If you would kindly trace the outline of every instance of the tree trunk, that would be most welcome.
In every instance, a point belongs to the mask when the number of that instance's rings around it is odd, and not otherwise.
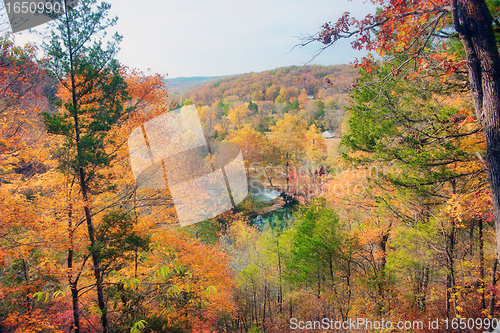
[[[479,224],[478,229],[479,227],[479,254],[480,258],[479,259],[479,269],[480,277],[479,288],[482,289],[481,302],[481,307],[483,310],[486,309],[485,291],[484,288],[485,279],[484,258],[484,250],[483,229],[483,220],[480,218],[478,222]]]
[[[285,169],[286,173],[286,192],[288,195],[289,191],[289,170],[288,151],[286,154],[286,171]]]
[[[96,242],[94,234],[94,229],[91,218],[90,212],[90,208],[87,206],[85,208],[85,212],[88,230],[90,240],[91,244],[92,253],[91,253],[93,265],[94,275],[96,282],[96,287],[98,299],[98,305],[101,312],[101,322],[104,333],[110,332],[109,330],[107,318],[107,309],[104,298],[104,294],[103,287],[100,264],[100,260],[98,252],[96,250]],[[89,202],[85,199],[86,206]]]
[[[321,282],[320,277],[319,264],[317,267],[317,298],[319,299],[321,295]]]
[[[283,298],[282,279],[282,268],[280,251],[279,244],[279,237],[277,237],[276,240],[277,247],[278,265],[278,284],[279,282],[278,291],[278,295],[279,313],[282,314],[283,310]]]
[[[79,300],[79,296],[77,286],[77,282],[70,281],[70,289],[72,297],[73,322],[73,323],[72,327],[75,333],[80,333],[80,321]]]
[[[28,267],[26,264],[26,260],[24,259],[22,259],[23,269],[23,273],[26,286],[29,288],[29,276]],[[29,292],[27,292],[25,298],[25,307],[27,311],[28,314],[30,314],[32,309],[31,303],[30,296]]]
[[[495,306],[496,296],[495,298],[496,293],[496,289],[495,286],[497,281],[496,278],[496,273],[498,265],[498,260],[494,259],[493,266],[491,276],[491,289],[490,293],[489,312],[489,316],[491,316],[491,318],[494,318]],[[489,328],[490,330],[491,328],[491,324]]]
[[[392,226],[392,221],[384,234],[382,234],[381,239],[379,244],[381,252],[381,257],[380,262],[379,271],[374,273],[377,275],[377,283],[378,295],[379,299],[377,300],[376,313],[380,316],[384,314],[385,292],[386,287],[385,284],[385,278],[386,280],[385,272],[387,261],[387,244]]]
[[[454,264],[455,248],[455,234],[456,230],[455,225],[455,221],[451,218],[451,225],[448,232],[445,228],[445,232],[446,240],[445,238],[446,248],[446,257],[448,269],[446,283],[446,306],[445,306],[447,318],[450,318],[451,306],[450,307],[451,296],[453,295],[454,304],[455,302],[456,304],[455,288]]]
[[[267,285],[267,281],[265,278],[264,283],[264,294],[263,307],[262,322],[262,326],[264,333],[266,330],[266,312],[267,296],[268,292]]]
[[[421,272],[421,278],[419,282],[419,286],[420,294],[418,298],[418,306],[420,311],[422,312],[426,311],[427,307],[426,306],[426,301],[427,289],[429,282],[429,275],[430,271],[429,266],[425,266]]]
[[[257,305],[257,293],[255,285],[255,282],[253,285],[253,296],[252,313],[253,313],[252,318],[252,323],[256,323],[254,324],[256,325],[260,324],[258,323],[259,319]]]
[[[274,186],[272,182],[272,178],[268,173],[266,169],[268,167],[264,167],[263,169],[266,177],[269,182],[269,183],[271,187],[271,189],[275,190],[274,189]]]
[[[488,175],[493,205],[495,220],[497,243],[497,249],[500,248],[500,129],[500,60],[492,24],[492,17],[484,0],[452,0],[452,11],[455,28],[459,35],[466,51],[471,93],[474,101],[477,118],[482,126],[486,143],[486,164],[488,168]]]
[[[73,321],[72,329],[73,329],[75,333],[80,333],[80,321],[79,300],[79,296],[77,287],[78,283],[78,279],[73,280],[73,271],[72,273],[73,265],[74,246],[73,242],[74,238],[74,233],[72,221],[72,206],[71,203],[69,207],[68,218],[68,229],[69,243],[67,263],[68,269],[68,280],[71,292],[72,299]]]

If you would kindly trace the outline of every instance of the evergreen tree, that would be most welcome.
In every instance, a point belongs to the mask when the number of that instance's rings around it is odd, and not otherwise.
[[[107,132],[123,119],[127,112],[122,103],[128,99],[125,81],[120,75],[120,65],[115,59],[121,37],[116,34],[107,39],[106,30],[116,23],[116,18],[108,19],[109,3],[96,4],[96,0],[83,0],[74,8],[70,8],[70,1],[64,1],[65,13],[54,21],[48,42],[43,45],[47,57],[43,64],[48,72],[59,81],[61,98],[55,103],[60,112],[43,114],[48,133],[66,137],[64,143],[60,148],[60,167],[68,176],[78,180],[88,234],[102,327],[104,332],[110,332],[107,314],[107,307],[104,293],[100,251],[96,233],[96,228],[91,207],[91,195],[107,189],[100,170],[110,165],[114,155],[107,153],[106,146],[111,143]],[[73,298],[74,328],[75,332],[79,332],[78,277],[69,276],[69,283]],[[72,269],[74,250],[70,244],[68,251],[68,268]],[[69,239],[77,226],[70,226]]]

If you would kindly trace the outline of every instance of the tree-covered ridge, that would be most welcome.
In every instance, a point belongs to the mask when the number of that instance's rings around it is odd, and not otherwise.
[[[250,73],[221,78],[221,79],[205,84],[202,88],[197,88],[185,93],[186,98],[190,98],[194,102],[199,105],[209,105],[216,101],[225,99],[231,96],[236,96],[243,101],[270,101],[275,102],[279,95],[282,101],[298,97],[304,88],[307,95],[316,97],[323,89],[328,88],[335,93],[347,93],[357,75],[357,70],[349,65],[322,66],[320,65],[306,65],[301,67],[297,66],[283,67],[257,73]]]
[[[218,80],[225,76],[207,76],[209,77],[201,76],[195,76],[193,77],[189,77],[167,78],[164,80],[166,88],[168,89],[170,95],[176,95],[181,94],[185,92],[202,86],[209,82]]]

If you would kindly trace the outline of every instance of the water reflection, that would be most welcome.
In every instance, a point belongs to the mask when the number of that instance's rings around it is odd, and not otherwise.
[[[291,207],[285,205],[285,207],[270,211],[264,214],[258,215],[253,219],[250,224],[256,226],[260,229],[263,229],[266,225],[266,224],[273,228],[281,221],[290,219],[292,215],[291,212]],[[268,203],[280,197],[280,192],[275,190],[264,188],[259,189],[250,193],[251,196],[254,201]],[[280,205],[281,208],[284,205]]]

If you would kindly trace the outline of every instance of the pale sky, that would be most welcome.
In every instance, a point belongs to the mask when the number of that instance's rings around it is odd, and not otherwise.
[[[118,59],[125,65],[145,71],[149,69],[154,73],[168,74],[168,78],[187,76],[213,76],[257,72],[284,66],[301,65],[312,60],[312,56],[321,46],[318,42],[303,48],[293,48],[299,41],[298,36],[317,32],[322,24],[328,21],[335,21],[347,10],[356,18],[362,18],[369,12],[374,12],[374,6],[361,0],[314,0],[310,1],[290,0],[147,0],[143,1],[131,0],[108,0],[111,4],[111,15],[119,16],[118,23],[111,32],[117,31],[124,36]],[[342,41],[329,49],[310,63],[324,65],[349,63],[367,53],[352,50],[348,41]],[[34,39],[26,31],[16,35],[16,42],[22,42]]]

